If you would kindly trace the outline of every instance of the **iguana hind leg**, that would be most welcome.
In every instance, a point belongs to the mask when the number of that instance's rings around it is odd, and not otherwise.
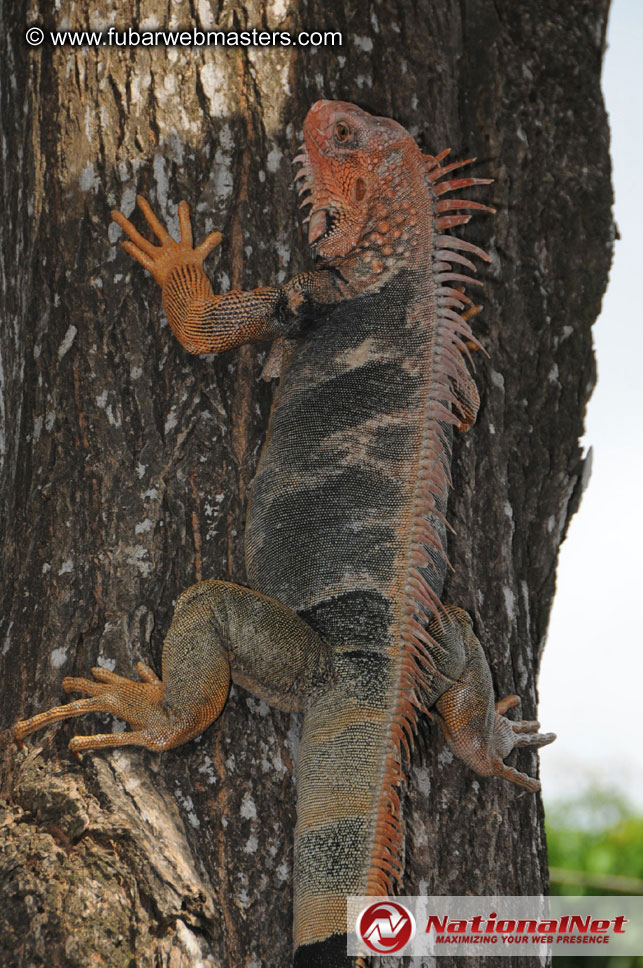
[[[540,789],[539,781],[502,762],[514,748],[524,746],[539,747],[553,742],[556,737],[554,733],[540,734],[538,721],[510,721],[502,715],[521,701],[516,695],[510,695],[495,703],[491,675],[485,656],[479,641],[473,632],[470,617],[461,609],[449,605],[442,615],[431,622],[429,630],[434,639],[452,656],[459,652],[464,662],[462,671],[455,682],[444,691],[436,702],[436,708],[444,736],[453,753],[480,775],[501,777],[534,792]]]
[[[240,586],[218,581],[205,581],[191,587],[180,596],[163,649],[161,680],[144,662],[137,665],[141,682],[132,681],[103,668],[93,668],[94,680],[68,677],[62,683],[66,692],[85,692],[89,697],[53,708],[17,724],[13,735],[19,743],[32,732],[54,722],[90,712],[108,712],[126,721],[133,729],[129,732],[73,737],[68,747],[74,752],[104,747],[138,745],[156,751],[172,748],[200,734],[219,716],[227,698],[231,678],[280,708],[296,709],[311,682],[322,681],[329,665],[328,645],[295,613],[278,602]]]
[[[475,382],[469,373],[462,372],[457,379],[452,379],[452,387],[455,399],[454,408],[461,421],[457,429],[462,433],[468,431],[475,423],[480,404],[480,396]],[[461,314],[463,322],[467,323],[482,311],[482,305],[472,305]],[[465,339],[461,348],[462,352],[470,359],[470,353],[476,351],[479,347],[477,341]]]
[[[458,429],[461,433],[468,431],[474,423],[476,419],[480,404],[480,397],[474,380],[467,374],[461,376],[458,380],[453,382],[453,389],[455,400],[454,406],[457,414],[461,420]]]

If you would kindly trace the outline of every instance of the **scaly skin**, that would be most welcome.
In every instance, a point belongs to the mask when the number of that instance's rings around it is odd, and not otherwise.
[[[551,743],[553,734],[539,735],[537,722],[509,721],[503,714],[519,701],[512,695],[495,704],[489,669],[466,612],[440,602],[446,563],[446,515],[453,426],[466,430],[474,421],[479,398],[464,361],[474,340],[464,308],[470,301],[456,285],[468,280],[469,255],[488,258],[478,247],[443,232],[470,217],[450,211],[486,210],[479,202],[442,199],[442,194],[488,180],[443,177],[461,165],[441,165],[444,156],[423,156],[408,133],[392,120],[371,117],[351,104],[319,101],[307,114],[297,182],[310,210],[307,232],[316,267],[280,287],[215,295],[201,265],[221,237],[215,232],[194,249],[187,203],[180,203],[181,241],[173,241],[143,198],[138,203],[161,246],[152,244],[118,211],[112,216],[129,238],[123,247],[157,279],[172,331],[190,353],[220,352],[252,340],[275,340],[269,371],[282,371],[266,442],[252,488],[246,535],[246,563],[251,590],[219,581],[201,582],[180,597],[164,647],[162,679],[140,664],[140,684],[102,670],[93,670],[96,681],[65,678],[62,688],[90,695],[17,724],[17,740],[49,722],[93,710],[110,711],[132,724],[132,732],[72,738],[72,751],[128,744],[167,750],[201,733],[221,713],[231,679],[282,708],[305,711],[297,774],[298,816],[295,837],[294,931],[295,966],[346,967],[345,896],[390,894],[401,882],[404,826],[399,802],[405,762],[420,711],[433,709],[452,751],[479,774],[499,776],[534,791],[540,784],[502,761],[515,746]]]

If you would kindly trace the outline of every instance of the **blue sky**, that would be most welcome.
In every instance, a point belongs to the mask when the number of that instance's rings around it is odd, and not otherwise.
[[[560,553],[557,590],[540,679],[540,718],[544,728],[558,732],[558,741],[541,752],[541,772],[545,801],[579,792],[590,781],[626,792],[634,803],[643,808],[643,565],[643,297],[638,294],[637,281],[643,259],[643,192],[639,182],[643,159],[643,8],[642,0],[613,0],[603,75],[603,88],[611,126],[615,216],[621,238],[615,245],[615,257],[601,315],[593,331],[598,363],[598,383],[587,411],[585,446],[594,449],[591,481]]]

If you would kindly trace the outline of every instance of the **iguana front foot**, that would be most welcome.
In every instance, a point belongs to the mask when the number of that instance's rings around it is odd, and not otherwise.
[[[211,232],[199,246],[194,249],[189,204],[185,201],[180,201],[178,208],[180,227],[180,241],[174,240],[152,210],[150,205],[142,195],[137,195],[137,202],[147,222],[160,242],[160,246],[154,244],[141,235],[132,223],[118,210],[111,211],[112,218],[123,230],[130,240],[123,243],[123,248],[145,268],[149,271],[160,286],[164,286],[172,271],[180,266],[195,265],[201,266],[208,254],[220,244],[222,237],[220,232]]]

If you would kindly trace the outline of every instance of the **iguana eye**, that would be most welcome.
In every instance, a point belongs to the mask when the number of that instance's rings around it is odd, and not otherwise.
[[[345,143],[350,137],[352,133],[348,124],[343,121],[339,121],[335,126],[334,133],[336,141],[340,143]]]

